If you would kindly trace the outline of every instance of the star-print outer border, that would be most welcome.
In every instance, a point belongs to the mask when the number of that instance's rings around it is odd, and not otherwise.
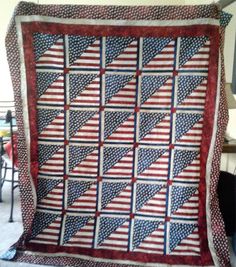
[[[16,102],[18,113],[18,124],[20,128],[19,132],[22,137],[19,142],[19,147],[23,153],[21,154],[22,158],[22,170],[20,174],[21,181],[25,181],[24,185],[28,183],[29,187],[29,191],[23,191],[23,187],[21,185],[22,195],[22,199],[25,209],[30,212],[23,213],[23,218],[25,222],[24,224],[25,232],[27,232],[29,225],[26,221],[27,216],[28,217],[27,221],[31,221],[30,217],[34,212],[34,205],[32,205],[34,202],[31,197],[32,197],[32,193],[30,187],[30,179],[27,180],[27,176],[25,172],[25,166],[27,166],[27,158],[25,153],[26,149],[24,141],[24,129],[22,128],[23,124],[22,115],[22,108],[20,100],[16,98]],[[77,264],[82,265],[82,260],[71,259],[67,258],[59,257],[56,259],[49,258],[45,255],[42,259],[39,255],[35,262],[39,262],[43,259],[50,264],[57,262],[61,264],[66,263],[73,265]],[[34,8],[37,6],[31,4],[21,3],[16,12],[19,14],[26,14],[26,12],[34,12]],[[202,16],[207,16],[211,11],[211,16],[217,16],[217,9],[215,6],[211,6],[207,9],[199,6],[196,10],[197,11],[202,12]],[[18,255],[18,260],[28,261],[32,261],[31,256],[26,254],[24,255]],[[42,6],[42,14],[50,14],[50,8],[54,9],[52,8],[55,6]],[[32,171],[33,176],[37,177],[37,161],[33,161],[31,166],[33,166]],[[16,75],[13,81],[16,85],[15,89],[15,93],[17,96],[17,90],[19,90],[19,80]],[[181,9],[180,9],[176,15],[176,18],[184,18],[179,14],[184,14]],[[185,16],[191,18],[194,16],[189,12],[185,12]],[[108,263],[101,263],[101,266],[113,266]],[[60,6],[61,9],[66,8],[70,9],[72,6]],[[80,8],[81,15],[85,10],[86,15],[86,9]],[[10,67],[14,74],[15,71],[14,68]],[[160,13],[161,15],[161,11],[163,7],[159,7]],[[27,208],[26,205],[27,201],[30,204]],[[92,264],[92,261],[88,261],[87,264]],[[183,7],[188,11],[189,11],[188,7]],[[7,38],[12,38],[9,34]],[[198,12],[193,13],[195,14],[195,16]],[[12,49],[18,49],[12,47]],[[31,205],[32,209],[29,209]],[[142,12],[139,14],[143,14]],[[149,11],[149,9],[146,10]],[[167,14],[168,17],[168,11]],[[191,10],[192,12],[192,7]],[[13,26],[14,28],[14,23]],[[31,198],[31,203],[30,201]]]

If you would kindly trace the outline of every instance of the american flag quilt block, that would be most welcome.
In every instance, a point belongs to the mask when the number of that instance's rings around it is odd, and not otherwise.
[[[20,57],[22,63],[21,92],[25,97],[24,102],[23,116],[29,156],[28,168],[35,192],[34,198],[35,204],[30,225],[24,236],[24,242],[18,245],[22,252],[17,254],[16,259],[32,262],[31,254],[36,256],[35,263],[47,259],[46,263],[70,266],[132,266],[173,266],[220,266],[221,262],[212,235],[209,201],[209,171],[216,133],[217,113],[219,102],[221,72],[220,65],[220,29],[216,6],[207,6],[210,18],[206,18],[201,7],[196,8],[200,18],[186,19],[180,15],[168,23],[163,19],[150,19],[149,24],[139,18],[134,8],[128,7],[134,17],[130,20],[123,17],[98,18],[94,21],[87,16],[67,18],[32,16],[18,16],[16,20]],[[222,261],[227,262],[227,248]],[[149,7],[146,12],[151,12],[156,9]],[[170,12],[169,7],[164,7],[166,13]],[[110,7],[114,12],[116,8]]]

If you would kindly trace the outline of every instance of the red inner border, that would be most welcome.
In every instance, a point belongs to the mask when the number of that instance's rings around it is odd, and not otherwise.
[[[36,110],[37,103],[36,88],[36,71],[34,59],[33,40],[32,34],[35,32],[54,34],[66,34],[94,36],[116,36],[153,37],[170,37],[175,38],[181,36],[189,37],[204,36],[208,36],[211,42],[208,81],[208,89],[206,99],[206,108],[204,112],[204,120],[202,142],[200,150],[201,166],[199,193],[199,232],[201,240],[200,244],[201,248],[201,257],[191,256],[183,256],[161,255],[132,252],[127,253],[117,251],[75,248],[59,246],[34,244],[27,243],[26,248],[35,251],[48,252],[46,253],[64,252],[104,258],[130,260],[144,262],[153,262],[175,264],[204,265],[202,266],[212,265],[212,260],[207,241],[207,231],[205,205],[206,192],[205,173],[205,168],[208,155],[213,128],[218,71],[219,37],[219,27],[208,25],[185,26],[167,27],[126,26],[73,25],[39,22],[25,22],[20,25],[22,25],[24,56],[26,68],[27,91],[28,99],[29,117],[31,140],[31,167],[30,165],[31,173],[36,186],[37,184],[38,166],[37,149],[38,143],[37,139],[38,135],[36,122],[37,117]]]

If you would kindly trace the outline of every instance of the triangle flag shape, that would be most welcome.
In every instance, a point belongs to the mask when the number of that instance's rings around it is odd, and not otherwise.
[[[195,182],[199,182],[200,178],[200,154],[198,154],[185,168],[178,170],[180,171],[179,174],[176,168],[175,169],[175,173],[174,180],[177,181],[182,181]]]
[[[150,196],[149,194],[148,197],[149,197],[147,200],[147,196],[144,200],[143,197],[136,205],[136,207],[138,214],[147,215],[151,215],[155,212],[156,216],[165,216],[166,210],[166,191],[167,193],[166,187],[161,187],[161,189],[155,193]]]
[[[37,94],[38,99],[59,77],[61,77],[61,73],[42,72],[41,72],[36,72],[36,76]]]
[[[183,90],[182,91],[179,85],[179,91],[181,90],[180,94],[178,91],[178,107],[186,108],[199,109],[204,109],[206,96],[207,86],[207,81],[206,77],[203,77],[203,78],[197,86],[193,88],[188,88],[190,89],[189,91],[185,89]],[[183,77],[185,76],[181,76],[180,78]]]
[[[35,47],[35,51],[34,52],[36,61],[54,44],[60,39],[62,38],[62,35],[50,34],[48,34],[36,32],[34,33],[33,34],[33,46]]]
[[[69,50],[69,62],[70,66],[74,64],[74,63],[89,47],[93,45],[97,38],[93,36],[86,36],[74,35],[70,35],[68,36]],[[97,48],[95,45],[94,49],[97,50]]]
[[[64,235],[63,244],[67,243],[71,238],[72,237],[82,228],[86,225],[88,224],[88,222],[92,220],[92,217],[90,216],[73,216],[67,215],[66,217]]]
[[[132,148],[126,147],[105,147],[104,149],[104,153],[103,158],[104,156],[103,165],[103,173],[106,174],[109,170],[110,169],[124,157],[128,152],[132,150]],[[128,164],[130,159],[128,156]]]
[[[143,57],[142,61],[143,67],[149,63],[157,54],[161,53],[161,51],[173,40],[170,38],[163,38],[150,37],[146,38],[143,38]]]
[[[202,114],[197,113],[193,114],[183,113],[177,113],[176,118],[175,138],[175,140],[181,142],[186,142],[186,140],[184,139],[185,141],[183,141],[183,136],[187,134],[189,134],[188,142],[194,142],[195,138],[193,137],[196,137],[196,142],[201,136],[203,123],[203,119]]]
[[[101,206],[103,210],[115,197],[117,197],[128,185],[128,183],[116,182],[103,182],[102,189],[102,197]]]
[[[94,219],[90,219],[89,221],[76,232],[76,234],[71,237],[70,238],[64,245],[65,246],[79,247],[92,248],[93,244],[93,238],[94,232],[95,220]]]
[[[182,70],[186,69],[191,70],[202,70],[207,71],[209,67],[209,62],[210,42],[208,38],[209,37],[183,37],[181,38],[180,47],[180,52],[179,69]]]
[[[63,201],[63,198],[64,186],[63,182],[61,182],[55,186],[47,195],[40,200],[38,202],[37,207],[42,208],[48,208],[57,209],[61,210]]]
[[[197,187],[189,186],[184,187],[182,186],[174,186],[172,187],[171,196],[171,211],[172,213],[178,210],[185,202],[189,200],[189,198],[193,196],[196,192],[197,191]],[[191,210],[191,207],[190,208]]]
[[[36,68],[39,67],[47,67],[64,68],[64,39],[62,38],[58,38],[55,43],[42,54],[36,61]]]
[[[40,244],[40,243],[50,245],[58,245],[60,236],[61,222],[61,216],[57,217],[56,217],[54,221],[52,222],[39,233],[32,239],[28,241],[31,243]],[[55,215],[57,216],[59,215]]]
[[[197,226],[193,231],[193,232],[189,234],[186,238],[182,239],[175,248],[171,251],[171,255],[178,255],[178,256],[182,254],[186,255],[186,254],[190,256],[190,255],[195,256],[200,256],[200,238],[198,228]]]
[[[60,179],[54,179],[40,178],[39,180],[38,178],[37,189],[37,197],[38,201],[39,201],[45,197],[50,191],[58,185],[61,181]]]
[[[116,213],[116,212],[120,213],[121,211],[124,212],[128,212],[129,214],[130,210],[131,198],[132,188],[130,184],[129,184],[124,188],[123,189],[123,185],[121,190],[117,192],[115,192],[112,199],[104,197],[104,199],[102,199],[102,203],[103,211],[107,211]],[[111,190],[112,192],[112,187]]]
[[[156,230],[159,226],[160,225],[160,221],[154,220],[144,220],[136,219],[134,222],[134,226],[133,245],[133,250],[141,245],[142,242]]]
[[[174,160],[173,177],[179,176],[178,175],[187,167],[198,157],[199,157],[199,151],[193,150],[194,151],[188,150],[175,150],[174,153]]]
[[[70,130],[69,128],[70,136],[70,140],[73,141],[98,141],[99,133],[99,113],[95,112],[82,111],[78,111],[72,110],[70,113]]]
[[[99,228],[98,236],[98,240],[97,245],[100,246],[105,240],[109,238],[109,236],[117,230],[120,226],[124,224],[127,220],[126,218],[120,218],[104,217],[100,217]],[[113,241],[113,243],[116,243],[114,240]]]
[[[64,75],[61,75],[51,84],[49,86],[39,98],[38,97],[37,103],[42,105],[45,104],[60,105],[64,105]]]
[[[72,74],[72,72],[69,76],[69,91],[70,101],[73,102],[73,100],[81,94],[87,87],[91,83],[98,77],[97,74]],[[93,92],[95,89],[94,87],[94,89]]]
[[[106,112],[105,113],[105,120],[104,139],[106,139],[110,136],[121,126],[120,130],[120,137],[123,138],[124,138],[124,132],[122,135],[122,130],[128,132],[130,132],[130,139],[133,135],[132,134],[134,126],[134,120],[133,122],[134,116],[133,118],[133,113],[129,112],[118,112],[108,111]],[[116,140],[115,136],[114,139],[115,140]],[[128,121],[128,122],[125,121],[129,120]],[[111,137],[110,141],[112,139]],[[121,125],[123,125],[124,123],[124,126]],[[125,125],[125,129],[124,127]]]
[[[87,47],[85,51],[72,63],[70,67],[75,68],[84,68],[89,69],[100,68],[100,41],[101,40],[97,39],[92,44]]]
[[[166,43],[165,40],[162,44],[162,50],[156,52],[158,53],[145,64],[142,65],[144,65],[143,70],[156,70],[154,69],[163,70],[172,70],[174,69],[175,59],[175,40],[172,40],[169,42],[163,47],[164,43]],[[145,63],[145,62],[146,61],[142,62]]]
[[[194,220],[196,220],[198,219],[199,207],[199,193],[197,189],[186,201],[185,199],[186,195],[184,195],[184,197],[182,205],[176,209],[176,207],[173,207],[172,216],[175,217],[182,217]],[[173,197],[173,201],[175,201],[176,197],[177,196]]]
[[[169,145],[170,139],[170,115],[166,115],[165,117],[152,128],[150,132],[147,133],[141,141],[142,142],[155,143],[168,143]]]
[[[74,106],[98,106],[100,103],[100,77],[96,77],[93,81],[84,88],[79,95],[72,100],[71,103]]]
[[[90,149],[88,151],[87,150],[81,159],[80,159],[78,164],[73,167],[70,172],[71,175],[90,176],[97,176],[98,168],[98,149],[93,149],[90,153],[89,151]],[[88,147],[90,148],[92,147]]]
[[[152,163],[156,162],[166,151],[165,149],[161,149],[141,148],[139,149],[138,160],[138,175],[140,175],[142,173],[152,165]]]
[[[162,254],[163,256],[164,250],[164,224],[162,223],[161,222],[156,230],[155,230],[149,235],[140,243],[138,247],[134,248],[134,250],[132,251],[139,252],[149,253]],[[151,246],[149,245],[152,244]]]
[[[132,142],[134,139],[134,116],[135,115],[131,114],[128,119],[124,122],[109,136],[108,136],[106,140],[109,141],[127,142]]]
[[[150,180],[154,180],[156,181],[157,179],[162,180],[167,180],[169,171],[169,150],[165,150],[154,162],[150,163],[150,165],[145,169],[144,170],[142,166],[140,166],[143,171],[139,174],[138,175],[139,178],[145,178]]]
[[[170,252],[174,251],[174,249],[178,247],[181,243],[181,241],[187,239],[190,234],[194,233],[194,232],[197,227],[197,225],[192,223],[170,223],[170,235],[169,248]],[[186,253],[186,251],[182,251],[184,252],[185,255]],[[185,249],[183,248],[182,248],[183,250]]]
[[[62,110],[52,109],[46,109],[42,108],[44,109],[38,109],[37,112],[37,122],[39,135],[43,130],[45,128],[52,123],[53,119],[54,121],[56,117],[62,113]]]
[[[106,53],[106,57],[105,55],[106,61],[106,67],[116,59],[119,55],[123,53],[123,51],[133,43],[136,39],[132,37],[106,37],[106,44],[105,42],[106,47],[105,51]],[[134,55],[133,51],[130,51],[131,57],[133,53]]]
[[[68,191],[69,189],[68,196],[68,210],[77,212],[80,211],[91,212],[95,212],[96,208],[97,187],[96,183],[86,182],[74,182],[70,181],[71,183],[69,184]]]
[[[108,100],[106,105],[109,106],[117,106],[119,107],[123,105],[126,106],[134,106],[136,101],[136,80],[137,79],[133,78],[121,88]]]
[[[148,78],[143,80],[142,85],[142,91],[141,102],[142,106],[147,107],[168,107],[171,105],[172,97],[173,79],[168,77],[169,76],[164,76],[158,77],[153,76],[155,80],[153,82],[153,79],[150,80],[149,76],[145,77],[142,78]],[[161,79],[162,77],[163,81],[161,84],[157,85],[155,81],[157,79],[155,78]],[[150,88],[147,91],[146,88]]]
[[[32,230],[30,239],[35,239],[39,234],[43,232],[44,229],[50,228],[50,225],[56,222],[56,224],[61,220],[61,216],[58,214],[47,213],[36,211],[33,222]],[[60,230],[60,227],[59,228]]]
[[[123,251],[127,251],[128,249],[129,231],[129,221],[125,221],[124,223],[117,228],[105,239],[99,244],[99,248],[116,250]]]
[[[107,69],[129,69],[136,70],[137,66],[137,57],[138,47],[137,40],[134,40],[122,51],[120,53],[111,63],[107,65]]]
[[[65,136],[64,127],[64,111],[63,111],[60,113],[42,130],[38,136],[39,139],[55,140],[64,140],[64,134]]]
[[[55,151],[52,152],[54,152],[51,156],[50,150],[45,150],[47,149],[42,150],[41,153],[44,151],[49,153],[49,155],[46,155],[46,160],[40,164],[39,170],[39,174],[44,174],[59,175],[63,175],[64,173],[64,147],[57,146],[55,147],[59,147],[59,149]],[[49,147],[48,145],[47,147]]]
[[[132,177],[133,171],[133,150],[130,150],[109,169],[104,174],[105,177]]]

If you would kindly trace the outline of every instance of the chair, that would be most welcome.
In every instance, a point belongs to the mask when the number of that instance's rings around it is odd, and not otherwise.
[[[16,164],[16,160],[17,156],[16,152],[16,140],[15,136],[16,124],[14,116],[12,116],[12,111],[8,110],[5,116],[5,120],[3,120],[3,116],[0,117],[0,127],[1,131],[0,136],[0,202],[2,202],[2,189],[5,182],[10,182],[11,184],[11,204],[9,222],[13,222],[14,195],[14,191],[18,186],[18,182],[16,179],[16,175],[15,175],[18,171]],[[11,177],[9,180],[7,177],[7,172],[10,171],[11,173]]]

